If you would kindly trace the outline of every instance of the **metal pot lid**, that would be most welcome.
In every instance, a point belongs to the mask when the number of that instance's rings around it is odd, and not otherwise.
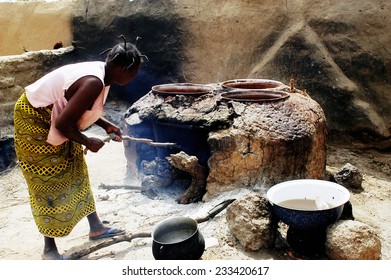
[[[156,85],[152,87],[152,92],[156,94],[165,95],[201,95],[209,93],[213,91],[213,87],[201,84],[187,83],[173,83],[171,84],[166,84]]]

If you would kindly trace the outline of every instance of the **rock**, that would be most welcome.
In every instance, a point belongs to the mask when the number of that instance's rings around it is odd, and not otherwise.
[[[206,180],[207,174],[207,168],[199,164],[197,157],[187,155],[184,151],[176,154],[171,154],[167,159],[170,164],[174,167],[185,172],[189,173],[192,179],[189,187],[184,194],[182,194],[178,201],[179,204],[188,204],[192,202],[196,202],[200,201],[205,193]]]
[[[142,172],[141,179],[141,184],[144,190],[150,190],[158,188],[163,188],[172,184],[174,180],[173,177],[173,173],[171,165],[165,160],[160,158],[156,158],[152,161],[144,161],[141,163],[142,169],[141,167]]]
[[[381,243],[378,235],[374,228],[364,223],[358,221],[344,220],[345,221],[340,221],[334,224],[327,229],[326,246],[326,254],[330,259],[339,260],[377,260],[380,258],[381,250]]]
[[[247,194],[241,198],[238,199],[228,206],[226,216],[228,227],[231,233],[245,249],[245,250],[256,251],[263,248],[270,248],[273,244],[273,235],[271,229],[272,219],[271,208],[266,198],[265,198],[259,193],[252,192]]]
[[[363,177],[362,175],[357,168],[349,163],[346,163],[334,176],[334,178],[337,183],[344,186],[345,187],[352,190],[357,190],[362,189],[362,185]]]

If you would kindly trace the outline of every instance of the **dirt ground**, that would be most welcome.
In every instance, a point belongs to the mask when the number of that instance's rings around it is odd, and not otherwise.
[[[136,190],[115,189],[107,190],[104,185],[122,185],[126,182],[126,162],[123,145],[115,142],[110,142],[104,146],[99,153],[87,153],[86,158],[89,169],[92,186],[96,200],[97,210],[102,220],[108,224],[125,228],[129,233],[150,232],[155,224],[165,218],[176,216],[187,216],[196,218],[205,216],[209,210],[224,200],[243,196],[248,190],[241,190],[222,194],[209,201],[186,205],[179,205],[174,200],[180,193],[176,191],[163,193],[154,198],[150,198]],[[340,144],[328,145],[328,160],[327,169],[334,173],[347,163],[355,165],[364,176],[363,191],[356,193],[352,192],[351,199],[355,219],[369,224],[378,231],[382,244],[382,252],[381,259],[386,260],[391,259],[391,178],[391,162],[390,153],[354,148],[354,145],[345,146]],[[19,168],[16,167],[0,175],[0,259],[13,260],[40,260],[44,241],[34,223],[29,205],[27,188]],[[199,225],[206,242],[206,249],[201,259],[208,260],[229,260],[284,259],[283,255],[268,251],[246,252],[227,229],[225,210],[214,218]],[[132,241],[118,243],[94,252],[82,258],[85,259],[153,260],[151,238],[139,238]],[[88,241],[88,222],[84,218],[68,236],[57,240],[59,250],[68,256],[85,248],[95,245],[96,241]],[[92,127],[85,133],[103,136],[101,129]],[[110,111],[118,116],[122,108]]]

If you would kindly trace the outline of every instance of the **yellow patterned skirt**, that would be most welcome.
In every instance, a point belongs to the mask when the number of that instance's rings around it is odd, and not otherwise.
[[[59,237],[68,235],[77,223],[85,216],[95,211],[95,204],[89,181],[88,172],[81,144],[69,140],[58,146],[49,145],[46,141],[50,126],[51,108],[34,108],[28,101],[24,93],[15,104],[14,117],[15,133],[14,137],[16,154],[22,171],[28,186],[31,207],[33,216],[39,231],[44,235],[50,237]]]

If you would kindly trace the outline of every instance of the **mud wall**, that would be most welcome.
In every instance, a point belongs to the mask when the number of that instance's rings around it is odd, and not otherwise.
[[[140,50],[150,58],[144,66],[136,80],[125,87],[113,87],[111,96],[133,102],[146,93],[153,84],[172,82],[185,82],[213,83],[236,78],[265,78],[278,80],[287,83],[293,77],[297,88],[304,90],[321,105],[327,118],[330,135],[347,134],[364,141],[389,141],[391,133],[391,94],[391,54],[387,46],[391,45],[390,29],[391,19],[388,15],[391,10],[391,2],[386,0],[341,1],[337,0],[322,1],[318,0],[254,1],[245,0],[231,1],[214,0],[196,1],[186,0],[178,1],[126,0],[108,1],[99,0],[91,1],[58,1],[30,9],[28,3],[19,4],[16,14],[23,15],[23,6],[31,13],[26,16],[32,20],[35,16],[43,20],[45,15],[55,13],[58,17],[57,23],[63,23],[64,29],[61,38],[66,45],[71,44],[76,48],[72,56],[67,56],[71,61],[101,59],[99,53],[117,41],[118,35],[123,34],[131,41],[141,37],[137,44]],[[36,20],[22,28],[27,29],[46,26]],[[6,36],[8,40],[22,41],[14,31]],[[27,48],[34,49],[33,42],[45,40],[35,39],[22,44]],[[57,36],[42,48],[50,49]],[[70,23],[71,36],[64,31],[69,30],[68,19]],[[58,12],[64,10],[63,5],[68,5],[67,12]],[[3,95],[8,95],[8,90],[3,88]],[[23,87],[29,80],[19,84]],[[41,34],[56,34],[50,31]],[[6,30],[16,30],[7,26]],[[9,96],[7,100],[12,101],[13,97]],[[3,38],[0,45],[4,45]]]
[[[74,10],[73,5],[73,1],[58,1],[50,3],[43,1],[18,1],[16,2],[5,2],[0,3],[0,55],[3,56],[23,54],[26,50],[31,51],[37,51],[45,49],[52,49],[56,42],[62,41],[65,46],[71,45],[72,37],[72,29],[71,22],[72,14]]]

